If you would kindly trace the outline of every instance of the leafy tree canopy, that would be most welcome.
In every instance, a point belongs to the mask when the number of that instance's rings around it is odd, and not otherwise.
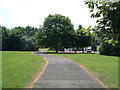
[[[28,26],[26,28],[20,27],[16,27],[12,29],[8,29],[5,27],[1,26],[0,29],[0,30],[2,33],[2,50],[8,50],[13,51],[17,50],[15,51],[21,50],[19,51],[24,50],[37,50],[36,42],[35,35],[36,31],[37,33],[37,28],[32,27]]]
[[[68,48],[72,46],[71,43],[72,45],[72,34],[74,33],[74,29],[73,25],[70,20],[69,18],[59,14],[54,14],[56,15],[50,15],[45,19],[43,28],[44,30],[44,32],[46,36],[46,44],[47,46],[55,49],[56,51],[57,53],[58,51],[59,50],[64,48]]]
[[[90,32],[86,29],[81,26],[83,25],[79,25],[79,26],[75,33],[75,47],[78,48],[82,48],[86,47],[91,46],[91,36]]]
[[[92,12],[91,17],[95,18],[99,18],[98,19],[96,22],[99,24],[95,27],[94,31],[95,30],[102,39],[105,42],[114,43],[112,44],[120,43],[118,39],[120,39],[120,24],[119,26],[120,18],[120,1],[118,2],[113,2],[110,0],[103,0],[105,1],[99,0],[94,1],[96,0],[93,1],[91,0],[90,1],[86,1],[85,4],[87,4],[89,9],[90,9],[90,12]]]

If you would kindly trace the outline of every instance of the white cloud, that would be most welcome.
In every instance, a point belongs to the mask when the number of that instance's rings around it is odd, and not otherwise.
[[[2,13],[0,10],[0,21],[1,25],[4,25],[8,27],[23,26],[25,26],[24,27],[28,25],[38,27],[38,26],[43,24],[45,18],[50,14],[61,14],[69,17],[76,28],[77,28],[79,24],[82,24],[84,28],[85,26],[86,28],[90,25],[94,26],[95,25],[95,21],[94,19],[90,19],[89,9],[84,4],[83,0],[1,0],[0,8],[5,9]],[[5,13],[6,15],[4,15]],[[7,15],[7,19],[6,18]]]

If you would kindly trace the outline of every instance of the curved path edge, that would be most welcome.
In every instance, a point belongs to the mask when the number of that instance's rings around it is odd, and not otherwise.
[[[80,64],[76,63],[71,60],[67,58],[60,57],[55,55],[51,55],[39,52],[35,52],[34,54],[38,56],[41,56],[47,58],[47,59],[49,62],[49,63],[45,71],[41,77],[33,86],[33,88],[102,88],[102,90],[105,90],[105,87],[102,86],[104,85],[102,85],[94,78],[87,72],[81,67],[80,68]]]
[[[47,58],[43,57],[45,61],[45,63],[42,68],[42,70],[41,70],[35,75],[33,79],[29,85],[30,86],[25,87],[28,88],[32,88],[35,83],[40,79],[46,69],[48,65],[48,61]],[[33,51],[32,53],[34,55],[35,55]]]
[[[105,88],[110,88],[107,86],[100,80],[91,72],[90,71],[87,67],[73,60],[72,59],[61,56],[57,56],[60,57],[71,60],[72,62],[77,64],[84,70],[92,77]],[[55,56],[54,54],[53,56]]]

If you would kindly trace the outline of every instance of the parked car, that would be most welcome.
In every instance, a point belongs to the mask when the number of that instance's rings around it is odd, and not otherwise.
[[[92,51],[90,47],[89,49],[88,47],[87,52],[91,52]]]

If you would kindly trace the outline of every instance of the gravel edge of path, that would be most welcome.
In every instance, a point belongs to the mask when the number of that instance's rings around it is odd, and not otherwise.
[[[107,86],[100,80],[94,75],[93,74],[93,73],[88,70],[88,68],[83,65],[79,64],[81,63],[76,62],[73,60],[72,59],[61,56],[57,56],[60,57],[70,60],[71,62],[72,60],[72,62],[77,64],[85,71],[92,77],[105,88],[110,88]],[[53,56],[55,56],[54,54]]]
[[[40,79],[46,69],[48,65],[48,61],[47,58],[43,57],[42,57],[45,61],[45,63],[42,68],[39,72],[36,72],[38,73],[33,76],[33,79],[27,87],[24,88],[32,88],[35,83]],[[36,55],[34,53],[36,52],[32,52],[33,55]],[[39,55],[39,57],[40,57],[40,56]]]

